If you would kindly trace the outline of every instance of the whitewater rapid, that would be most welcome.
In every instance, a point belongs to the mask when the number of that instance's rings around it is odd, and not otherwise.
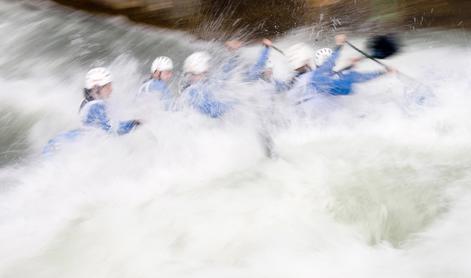
[[[471,277],[468,256],[471,250],[471,121],[470,97],[471,53],[466,44],[470,35],[463,31],[416,31],[407,35],[404,53],[387,62],[433,89],[434,96],[424,106],[414,103],[417,83],[389,77],[360,86],[356,94],[296,109],[281,101],[274,103],[260,88],[234,81],[220,94],[241,104],[223,120],[207,119],[187,110],[173,113],[149,107],[135,107],[132,101],[135,91],[147,76],[148,66],[156,55],[166,55],[175,59],[178,69],[186,55],[196,50],[207,49],[222,59],[224,51],[220,43],[200,41],[184,33],[154,29],[129,23],[120,18],[101,18],[57,7],[48,2],[10,1],[2,0],[0,6],[0,98],[0,277],[14,278],[89,277],[370,277]],[[114,119],[140,118],[145,122],[135,133],[120,137],[92,135],[66,148],[50,159],[40,157],[41,148],[57,133],[79,126],[78,111],[84,74],[90,67],[108,65],[115,79],[111,103]],[[266,158],[260,136],[260,112],[264,111],[276,125],[269,130],[274,142],[275,158]],[[310,28],[294,31],[275,43],[285,49],[295,40],[313,39]],[[283,57],[274,53],[275,75],[284,77]],[[260,48],[254,45],[243,51],[242,58],[247,61],[255,58]],[[329,46],[330,35],[317,46]],[[354,52],[346,50],[342,61]],[[368,63],[363,69],[376,68]]]

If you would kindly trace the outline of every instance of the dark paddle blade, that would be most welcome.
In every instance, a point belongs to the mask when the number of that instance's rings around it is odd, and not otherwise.
[[[400,51],[400,43],[396,36],[390,34],[388,35],[381,35],[372,37],[368,40],[367,45],[368,51],[373,58],[380,59],[384,59],[393,55]]]

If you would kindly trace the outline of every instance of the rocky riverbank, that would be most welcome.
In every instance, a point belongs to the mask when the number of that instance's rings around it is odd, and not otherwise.
[[[119,14],[124,15],[134,21],[174,29],[185,30],[206,37],[219,36],[242,31],[256,37],[265,36],[274,36],[298,26],[319,23],[329,28],[342,28],[347,27],[372,31],[392,28],[396,30],[432,27],[459,28],[471,28],[471,1],[451,0],[304,0],[278,0],[264,1],[242,0],[105,0],[54,0],[58,3],[96,13]]]

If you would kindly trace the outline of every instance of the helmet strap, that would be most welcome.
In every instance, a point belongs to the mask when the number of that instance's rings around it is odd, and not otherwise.
[[[101,97],[101,91],[104,86],[95,86],[95,87],[91,89],[91,91],[90,95],[92,96],[93,100],[100,99]]]
[[[92,89],[87,89],[85,88],[83,93],[84,97],[84,98],[86,101],[90,101],[94,100],[94,96],[92,95],[93,91],[93,87]]]
[[[161,71],[157,70],[152,74],[152,79],[161,80]]]

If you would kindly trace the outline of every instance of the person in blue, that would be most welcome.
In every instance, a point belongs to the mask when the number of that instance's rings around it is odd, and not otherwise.
[[[208,72],[210,65],[211,56],[205,52],[195,52],[186,58],[183,68],[185,81],[182,93],[182,96],[188,105],[203,114],[213,118],[220,118],[227,112],[230,110],[231,106],[217,99],[211,89],[212,82],[208,79]]]
[[[396,70],[389,68],[384,70],[369,72],[360,72],[352,70],[355,64],[360,59],[355,59],[350,67],[340,72],[334,72],[333,68],[334,68],[340,54],[342,47],[346,41],[346,35],[339,35],[335,37],[337,46],[333,52],[331,49],[325,48],[318,50],[315,55],[315,61],[317,68],[311,74],[309,81],[309,87],[318,93],[325,93],[331,95],[348,95],[353,93],[353,86],[356,84],[366,82],[377,78],[387,73],[392,73]]]
[[[281,92],[289,89],[288,83],[273,78],[273,66],[272,62],[269,58],[271,48],[272,44],[272,41],[268,39],[263,39],[262,41],[263,47],[262,51],[259,56],[256,63],[250,68],[246,75],[245,81],[251,82],[261,80],[269,84],[273,85],[277,92]]]
[[[305,43],[297,43],[290,47],[286,51],[286,57],[293,71],[291,79],[286,83],[285,88],[287,90],[296,89],[294,90],[304,89],[308,82],[307,82],[309,75],[312,71],[314,64],[313,58],[315,53],[313,48],[309,45]]]
[[[169,109],[172,104],[174,97],[172,93],[168,87],[168,83],[171,79],[173,75],[173,61],[168,57],[164,56],[160,56],[155,59],[152,64],[151,69],[151,78],[141,86],[137,95],[137,98],[141,98],[157,96],[163,103],[166,109]]]
[[[82,102],[80,110],[80,113],[82,124],[81,128],[62,133],[50,140],[43,150],[43,154],[50,154],[59,149],[61,144],[74,141],[80,137],[86,132],[92,130],[99,130],[111,134],[123,135],[129,133],[136,127],[140,125],[140,121],[134,120],[119,122],[118,127],[113,127],[108,116],[107,105],[106,101],[110,96],[112,92],[112,78],[110,72],[105,68],[95,68],[89,71],[86,76],[85,88],[84,92],[85,98]]]

